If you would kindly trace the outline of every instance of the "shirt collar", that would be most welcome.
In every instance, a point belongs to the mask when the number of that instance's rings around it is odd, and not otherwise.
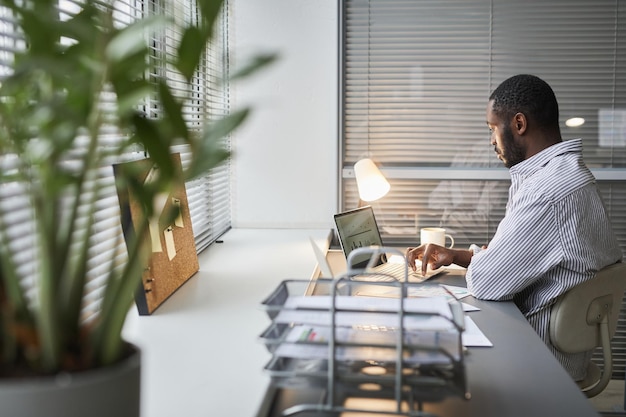
[[[553,158],[566,153],[582,153],[582,139],[578,138],[579,139],[566,140],[553,145],[534,155],[530,158],[519,163],[511,168],[510,169],[510,176],[521,176],[526,177],[547,164]]]

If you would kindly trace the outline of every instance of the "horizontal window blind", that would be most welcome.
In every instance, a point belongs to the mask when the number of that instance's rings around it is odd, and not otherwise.
[[[97,173],[95,181],[102,187],[95,218],[86,289],[84,296],[83,316],[86,321],[94,318],[102,298],[106,276],[111,268],[122,268],[127,260],[127,252],[120,222],[119,204],[113,174],[112,164],[145,158],[143,149],[133,149],[120,158],[107,160]],[[199,130],[206,121],[227,114],[229,110],[228,84],[224,82],[227,72],[228,41],[226,19],[227,6],[217,27],[218,32],[203,58],[199,69],[194,78],[193,96],[185,104],[185,118],[190,127]],[[197,250],[205,248],[218,237],[231,227],[230,210],[229,166],[227,162],[207,175],[186,184]],[[37,266],[34,245],[31,203],[17,184],[0,184],[0,209],[12,213],[4,227],[12,249],[21,255],[17,258],[24,287],[29,289],[28,296],[36,302],[36,295],[32,289]],[[127,0],[116,2],[115,22],[119,27],[127,25],[149,13],[167,12],[175,18],[190,22],[197,18],[196,2],[191,0],[163,3],[170,9],[158,8],[155,2],[148,0]],[[14,19],[8,9],[0,6],[0,77],[10,74],[14,53],[25,48],[23,37],[15,30]],[[163,37],[150,39],[155,57],[171,57],[173,53],[172,40],[178,39],[179,33],[166,33]],[[121,138],[112,126],[103,130],[103,147],[113,147]],[[60,11],[70,15],[80,10],[80,1],[61,1],[59,5]],[[143,110],[148,117],[159,117],[158,102],[148,99]],[[167,76],[171,83],[178,83],[179,77],[171,68],[163,67],[158,70],[158,76]],[[15,166],[12,155],[0,155],[0,168],[5,172]],[[181,145],[171,150],[180,153],[185,167],[188,162],[190,150]],[[114,111],[112,95],[102,97],[101,105]],[[83,152],[79,139],[76,154]],[[228,138],[224,138],[225,147],[229,146]],[[181,96],[188,93],[180,89]]]
[[[353,163],[365,153],[372,153],[377,161],[385,165],[414,163],[426,166],[444,166],[450,164],[451,151],[473,142],[486,142],[487,134],[484,124],[484,108],[482,100],[489,88],[488,78],[489,16],[489,3],[473,0],[455,3],[434,1],[357,1],[345,1],[344,54],[344,160]]]
[[[225,2],[220,26],[218,24],[210,46],[206,51],[193,78],[193,87],[191,91],[175,88],[181,77],[173,68],[167,67],[159,69],[167,74],[168,81],[180,97],[189,97],[183,108],[185,120],[192,130],[199,132],[208,121],[215,120],[227,115],[230,109],[227,78],[228,72],[228,6]],[[186,188],[197,251],[203,250],[231,227],[230,206],[230,161],[226,161],[206,175],[187,183]],[[162,11],[180,22],[195,22],[199,19],[194,0],[183,2],[162,2]],[[171,61],[175,52],[172,40],[180,39],[181,34],[169,30],[154,42],[154,53],[157,58]],[[175,146],[172,152],[181,154],[182,166],[186,168],[191,158],[189,146]],[[148,104],[149,114],[153,117],[158,117],[161,111],[158,102],[154,101]],[[222,139],[224,148],[230,149],[230,138]]]
[[[519,73],[531,73],[543,78],[552,86],[559,101],[561,133],[564,139],[582,138],[585,161],[596,175],[622,249],[626,255],[626,5],[620,0],[585,1],[531,0],[522,2],[509,0],[341,0],[340,179],[341,209],[355,208],[358,202],[353,166],[362,157],[369,156],[379,164],[391,183],[389,194],[373,204],[386,244],[419,245],[418,229],[423,226],[440,225],[451,230],[458,246],[488,243],[503,215],[508,193],[509,177],[490,144],[485,112],[489,95],[504,79]],[[623,378],[626,359],[626,321],[622,320],[616,341],[622,353],[617,362],[615,377]],[[573,117],[585,118],[582,126],[570,127],[564,122]]]
[[[562,132],[565,139],[583,137],[585,160],[612,193],[607,199],[617,230],[622,231],[626,222],[619,187],[612,184],[626,178],[626,139],[624,131],[626,108],[626,8],[614,0],[561,2],[533,1],[526,3],[502,0],[441,1],[377,0],[344,0],[342,4],[342,98],[341,117],[342,149],[342,209],[358,205],[351,167],[364,155],[372,156],[390,175],[393,191],[378,204],[389,207],[389,215],[413,216],[432,209],[431,201],[442,188],[435,179],[439,173],[442,180],[471,183],[463,178],[507,182],[507,172],[493,153],[485,123],[485,109],[489,94],[502,80],[517,73],[534,73],[547,80],[553,87],[560,103]],[[567,127],[564,120],[576,116],[587,121],[580,127]],[[467,209],[471,203],[468,196],[447,209]],[[409,182],[416,192],[398,192]],[[495,215],[502,214],[498,208],[489,210]],[[400,206],[403,213],[392,212]]]

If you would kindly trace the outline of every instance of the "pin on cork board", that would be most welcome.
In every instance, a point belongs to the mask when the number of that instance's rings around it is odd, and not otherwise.
[[[168,195],[164,195],[157,201],[156,214],[149,222],[149,229],[143,237],[151,249],[151,256],[143,271],[141,284],[134,295],[139,315],[150,315],[190,278],[199,270],[199,266],[185,185],[182,181]],[[133,196],[129,189],[118,184],[117,189],[121,212],[121,220],[125,238],[127,243],[136,231],[136,226],[145,216],[143,209]],[[133,169],[137,174],[137,179],[144,184],[150,181],[157,169],[150,161],[145,159],[113,165],[115,175],[127,164],[134,164]],[[172,208],[176,208],[179,214],[170,222],[163,214],[168,212]],[[176,168],[182,170],[180,154],[172,154]]]

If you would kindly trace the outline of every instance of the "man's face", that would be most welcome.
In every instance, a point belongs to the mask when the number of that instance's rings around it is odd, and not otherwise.
[[[487,108],[487,124],[490,130],[490,142],[494,147],[497,156],[508,169],[525,160],[525,150],[521,144],[517,141],[509,123],[504,123],[494,114],[492,109],[493,101],[490,101]]]

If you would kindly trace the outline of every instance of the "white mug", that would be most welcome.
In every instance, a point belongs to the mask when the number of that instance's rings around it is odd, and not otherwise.
[[[454,244],[454,238],[450,234],[446,234],[446,228],[430,227],[428,228],[422,228],[420,231],[420,244],[423,245],[429,243],[433,243],[443,247],[445,247],[446,238],[449,238],[451,242],[449,248],[453,248]]]

